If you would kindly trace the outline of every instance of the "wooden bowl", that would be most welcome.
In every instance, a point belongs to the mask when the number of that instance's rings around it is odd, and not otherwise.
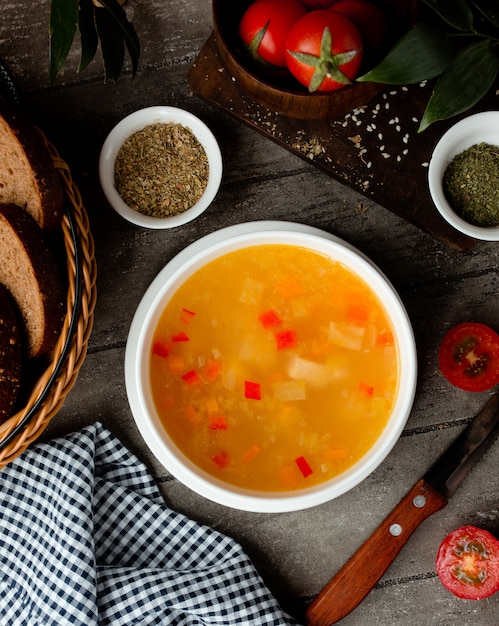
[[[323,119],[341,116],[355,108],[367,104],[370,100],[384,89],[384,85],[375,83],[354,83],[334,92],[326,93],[310,93],[284,70],[267,70],[261,67],[248,56],[238,36],[238,26],[242,16],[247,8],[254,0],[213,0],[212,9],[214,30],[222,59],[227,69],[242,88],[260,104],[274,111],[290,117],[304,119]],[[389,19],[390,39],[387,43],[387,49],[414,21],[417,9],[417,0],[372,0],[382,8]],[[377,64],[381,58],[365,60],[360,73],[364,73]]]

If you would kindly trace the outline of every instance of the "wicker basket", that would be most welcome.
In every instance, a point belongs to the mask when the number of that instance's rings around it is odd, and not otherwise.
[[[67,394],[76,382],[77,375],[86,355],[88,342],[93,324],[93,318],[96,299],[96,265],[93,240],[89,228],[88,218],[79,192],[72,180],[68,166],[60,157],[56,150],[41,133],[44,140],[51,154],[62,183],[65,195],[66,209],[62,224],[64,247],[67,259],[67,280],[68,284],[66,314],[60,337],[50,356],[50,362],[33,387],[24,407],[0,425],[0,470],[14,459],[38,438],[61,407]]]

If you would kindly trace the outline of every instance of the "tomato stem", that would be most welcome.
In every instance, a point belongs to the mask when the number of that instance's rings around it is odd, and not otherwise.
[[[340,66],[349,63],[361,51],[357,49],[334,54],[332,50],[332,36],[329,28],[325,27],[322,35],[320,56],[315,56],[310,54],[288,50],[289,54],[302,63],[315,69],[308,87],[310,92],[316,92],[326,77],[343,85],[349,85],[352,83],[345,74],[341,71]]]

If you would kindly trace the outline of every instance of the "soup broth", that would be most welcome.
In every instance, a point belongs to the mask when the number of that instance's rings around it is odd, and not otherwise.
[[[265,244],[230,252],[205,265],[182,284],[165,307],[154,334],[150,360],[150,378],[156,410],[168,434],[184,454],[199,467],[223,481],[250,490],[282,492],[303,489],[327,481],[348,469],[372,447],[387,423],[393,407],[398,386],[399,356],[392,326],[383,306],[368,285],[344,265],[314,251],[289,245]]]

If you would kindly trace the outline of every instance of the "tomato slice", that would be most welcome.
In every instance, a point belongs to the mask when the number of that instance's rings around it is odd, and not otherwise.
[[[445,335],[439,350],[438,359],[441,372],[452,384],[464,390],[477,392],[489,390],[499,382],[499,335],[486,325],[473,322],[467,322],[454,327]]]
[[[437,572],[443,585],[457,597],[466,599],[475,600],[486,598],[499,591],[499,541],[487,531],[473,526],[463,526],[450,533],[443,541],[438,550],[436,562]]]

